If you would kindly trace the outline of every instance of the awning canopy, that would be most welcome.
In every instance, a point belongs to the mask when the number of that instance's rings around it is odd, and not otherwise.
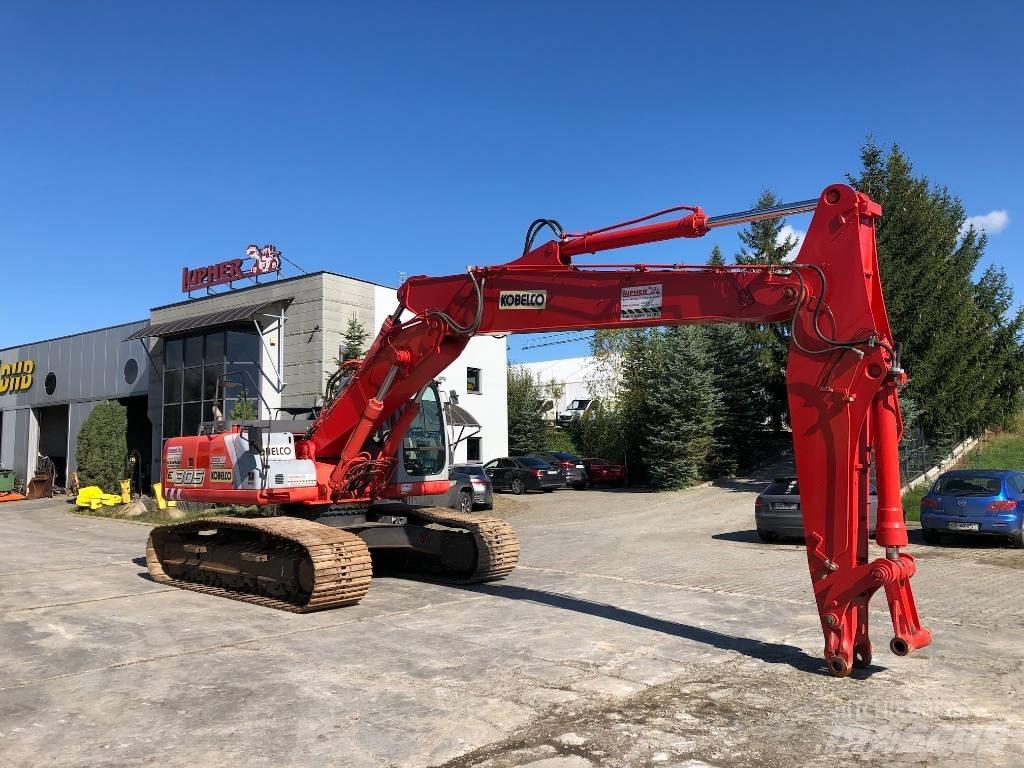
[[[465,409],[455,404],[449,402],[446,405],[448,421],[453,426],[467,428],[481,428],[480,423]]]
[[[272,308],[277,308],[283,303],[291,302],[291,298],[262,304],[239,307],[162,323],[151,323],[127,337],[125,341],[150,337],[164,337],[180,335],[192,330],[221,326],[254,319],[259,315]]]

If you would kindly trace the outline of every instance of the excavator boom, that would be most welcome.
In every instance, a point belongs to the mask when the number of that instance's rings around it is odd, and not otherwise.
[[[294,440],[295,457],[314,466],[316,481],[300,489],[277,490],[279,502],[328,505],[362,503],[411,493],[391,482],[395,453],[431,382],[460,355],[473,335],[733,322],[789,324],[791,345],[787,373],[789,407],[807,546],[807,560],[825,639],[825,656],[830,673],[840,676],[871,662],[872,649],[868,634],[868,602],[875,591],[884,587],[895,630],[890,650],[901,655],[929,644],[931,635],[920,626],[909,581],[916,568],[913,558],[900,550],[908,544],[901,506],[897,448],[902,428],[897,392],[905,382],[882,297],[875,242],[875,220],[882,214],[879,205],[846,185],[830,185],[817,199],[770,209],[708,218],[700,207],[680,207],[590,232],[567,235],[554,220],[538,220],[530,229],[522,257],[503,265],[471,267],[462,275],[410,278],[398,290],[399,307],[385,322],[363,361],[306,433]],[[683,237],[700,237],[714,228],[812,210],[815,214],[796,260],[781,265],[693,266],[674,264],[591,264],[575,261],[583,255]],[[872,468],[878,494],[877,541],[885,556],[869,560],[868,503]],[[210,489],[178,490],[180,498],[213,499]],[[556,238],[534,249],[532,241],[543,227],[554,230]],[[272,501],[265,488],[252,490],[255,503]],[[682,210],[687,214],[667,221],[646,222]],[[433,493],[427,481],[412,492]]]

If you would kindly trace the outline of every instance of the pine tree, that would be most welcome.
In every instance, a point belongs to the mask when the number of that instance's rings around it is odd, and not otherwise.
[[[344,342],[342,352],[342,360],[358,359],[364,354],[366,340],[370,337],[365,327],[353,313],[349,320],[343,338]]]
[[[769,413],[772,424],[776,430],[781,430],[788,419],[788,398],[785,375],[788,358],[788,339],[789,329],[784,325],[771,325],[760,324],[746,327],[744,332],[756,358],[758,367],[765,372],[764,387],[768,394]],[[785,219],[769,219],[751,223],[738,234],[743,246],[736,256],[736,264],[780,264],[789,259],[798,242],[791,234],[783,235]],[[765,209],[780,205],[783,201],[770,190],[764,190],[755,203],[754,209]]]
[[[709,257],[708,262],[708,266],[725,266],[725,261],[724,256],[719,246],[716,244],[713,248]]]
[[[648,432],[643,448],[651,485],[659,489],[679,488],[706,478],[714,441],[714,432],[718,422],[720,399],[715,389],[707,338],[701,329],[689,325],[667,328],[663,334],[659,376],[652,381],[650,400],[651,419],[647,422]]]
[[[710,473],[715,476],[726,476],[755,465],[767,456],[774,444],[771,439],[769,397],[765,386],[767,371],[760,367],[759,360],[750,354],[749,336],[745,327],[735,324],[717,324],[701,328],[708,341],[713,380],[720,401],[719,420],[714,431],[714,442],[710,463]]]
[[[543,450],[546,441],[544,414],[545,399],[542,390],[528,370],[517,365],[509,365],[507,370],[508,440],[509,452],[515,455]]]
[[[1013,296],[1001,290],[997,274],[987,274],[975,285],[973,275],[984,254],[986,238],[972,228],[962,231],[966,216],[961,202],[944,187],[933,187],[927,178],[915,176],[911,165],[897,145],[886,153],[869,138],[862,148],[860,175],[849,180],[882,206],[883,215],[876,226],[880,271],[894,338],[903,344],[903,364],[911,378],[908,394],[920,408],[919,422],[932,441],[951,441],[993,425],[998,413],[996,388],[1012,403],[1016,391],[1003,379],[991,387],[993,356],[1012,361],[1021,348],[1011,319],[1004,318]],[[1000,353],[996,356],[997,336]]]

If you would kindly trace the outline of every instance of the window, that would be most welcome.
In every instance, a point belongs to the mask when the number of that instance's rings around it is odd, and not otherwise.
[[[261,353],[259,337],[253,330],[229,329],[164,341],[163,438],[197,434],[201,422],[213,420],[214,408],[228,418],[237,399],[245,396],[255,410],[260,400],[260,365]]]
[[[55,373],[49,372],[45,378],[44,383],[44,390],[48,396],[53,395],[54,391],[55,391],[57,382]]]
[[[139,371],[138,362],[133,358],[131,358],[126,361],[123,371],[124,379],[127,385],[133,385],[137,379]]]
[[[435,387],[430,387],[425,390],[421,398],[420,411],[410,426],[403,441],[403,462],[407,474],[414,476],[427,476],[439,473],[445,466],[445,451],[444,424],[441,412],[441,404]]]
[[[480,461],[481,451],[481,437],[468,437],[466,443],[466,451],[467,461]]]
[[[481,369],[471,367],[467,367],[467,372],[466,389],[467,393],[481,393]]]

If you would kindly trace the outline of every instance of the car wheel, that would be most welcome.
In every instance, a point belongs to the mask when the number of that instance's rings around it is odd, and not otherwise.
[[[1016,535],[1010,537],[1011,545],[1015,548],[1020,549],[1024,549],[1024,524],[1021,529]]]
[[[519,478],[514,478],[510,485],[510,489],[514,495],[522,495],[526,490],[524,482]]]
[[[459,511],[465,513],[471,513],[473,509],[472,493],[468,491],[463,491],[459,493],[458,508]]]
[[[773,532],[768,531],[764,529],[757,529],[757,533],[760,539],[765,542],[769,543],[773,543],[778,541],[778,535]]]
[[[587,483],[585,482],[580,482],[572,485],[572,488],[576,490],[583,490],[587,488]]]
[[[923,540],[930,545],[939,545],[941,542],[941,535],[936,529],[922,529]]]

